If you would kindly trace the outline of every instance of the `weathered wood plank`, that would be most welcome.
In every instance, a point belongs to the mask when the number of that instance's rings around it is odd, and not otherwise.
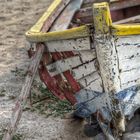
[[[136,16],[125,19],[112,23],[114,24],[118,24],[131,23],[139,23],[140,21],[140,15]]]
[[[78,81],[84,89],[87,89],[100,92],[104,92],[103,91],[102,81],[100,76],[97,71],[95,72],[90,74],[83,78],[78,80]]]
[[[118,55],[120,62],[121,60],[130,59],[134,57],[140,56],[140,35],[133,35],[129,36],[123,36],[116,39],[116,43]]]
[[[91,62],[84,64],[83,65],[76,68],[75,68],[71,71],[74,78],[77,79],[81,79],[81,78],[86,76],[96,71],[95,62],[97,61],[91,61]]]
[[[84,38],[70,39],[66,40],[52,41],[46,42],[47,48],[48,46],[48,51],[51,52],[58,52],[71,51],[90,50],[91,48],[90,38],[88,37],[86,37]]]
[[[41,45],[37,46],[39,47],[37,51],[33,57],[32,58],[32,59],[27,75],[25,79],[25,82],[23,86],[20,94],[18,98],[17,99],[15,106],[12,113],[12,116],[7,129],[5,130],[5,134],[2,140],[12,140],[12,138],[17,128],[17,126],[20,120],[22,115],[22,111],[24,106],[27,101],[27,99],[30,93],[30,91],[32,84],[34,78],[39,65],[40,61],[42,57],[43,51],[44,53],[45,46]]]
[[[52,26],[50,31],[60,31],[64,30],[68,28],[71,21],[73,17],[73,16],[77,10],[79,10],[83,2],[83,0],[74,0],[70,2],[70,3],[61,14],[57,20],[55,22],[53,26]]]
[[[132,69],[132,70],[120,73],[121,84],[125,84],[126,83],[131,82],[140,78],[140,68],[136,68],[138,69]]]
[[[96,67],[95,69],[95,60],[94,62],[92,57],[90,61],[89,60],[85,61],[85,62],[84,64],[78,56],[76,56],[74,57],[67,59],[58,61],[53,64],[47,65],[49,66],[46,66],[51,76],[56,76],[54,75],[60,74],[65,71],[70,70],[71,70],[74,77],[74,78],[78,79],[95,71]]]
[[[121,88],[122,90],[133,86],[138,85],[140,84],[140,78],[139,78],[135,80],[130,82],[130,81],[126,83],[121,85]]]
[[[138,56],[135,56],[128,59],[122,60],[119,61],[119,68],[121,72],[123,72],[138,68],[140,67],[140,56],[136,57]]]
[[[122,9],[136,6],[140,5],[140,1],[138,0],[125,0],[121,1],[121,0],[120,1],[112,3],[111,2],[111,7],[110,5],[112,12],[114,10],[118,10]]]
[[[40,31],[44,32],[48,31],[48,30],[51,26],[54,21],[54,19],[56,19],[62,11],[70,1],[71,0],[54,0],[53,2],[47,10],[37,22],[29,31],[28,30],[26,34],[29,34],[27,33],[32,34],[33,32],[33,34],[37,32],[41,32]]]

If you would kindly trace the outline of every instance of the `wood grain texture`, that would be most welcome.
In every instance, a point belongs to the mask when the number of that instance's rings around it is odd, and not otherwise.
[[[86,37],[89,37],[90,35],[90,26],[88,25],[84,25],[82,26],[73,28],[63,31],[59,31],[44,33],[40,32],[36,33],[32,33],[28,32],[26,34],[26,39],[30,42],[39,42],[54,41],[59,40],[70,39]]]
[[[119,60],[123,60],[132,58],[138,56],[140,56],[140,35],[132,35],[128,36],[124,36],[118,37],[116,39],[116,45],[119,58]]]
[[[91,45],[90,38],[88,37],[84,38],[69,39],[65,40],[53,41],[46,42],[46,46],[47,46],[49,52],[57,52],[72,51],[76,51],[85,50],[89,50],[91,49]]]
[[[110,27],[112,24],[110,12],[109,7],[107,3],[102,3],[100,4],[94,4],[93,8],[94,18],[95,36],[96,46],[97,58],[99,62],[99,64],[101,75],[103,81],[103,85],[105,90],[105,93],[109,95],[110,105],[111,114],[113,119],[113,125],[116,129],[116,132],[124,132],[125,130],[125,118],[120,105],[118,101],[114,98],[114,94],[115,94],[121,90],[121,85],[119,77],[118,57],[117,55],[115,43],[114,39],[111,34],[110,31]]]
[[[103,91],[103,87],[101,78],[97,71],[95,72],[90,74],[78,80],[78,81],[82,86],[83,87],[85,88],[83,89],[88,89],[93,91],[97,91],[102,93]]]
[[[51,28],[50,32],[51,31],[60,31],[64,30],[68,28],[71,21],[76,11],[79,10],[83,2],[83,0],[74,0],[70,2],[70,3],[64,10],[59,17],[55,22]]]
[[[105,6],[104,8],[104,2],[103,4],[98,7],[97,9],[98,5],[97,3],[97,7],[95,3],[94,8],[94,20],[95,32],[96,50],[97,54],[97,58],[99,62],[101,75],[102,77],[104,86],[106,93],[113,92],[118,92],[120,89],[119,71],[118,66],[118,59],[116,50],[114,42],[114,40],[110,34],[110,25],[112,24],[109,10],[108,8],[107,10]]]

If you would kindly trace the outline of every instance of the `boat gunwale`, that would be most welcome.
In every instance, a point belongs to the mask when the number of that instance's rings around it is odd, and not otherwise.
[[[77,38],[86,37],[90,36],[90,26],[88,25],[84,25],[77,27],[68,29],[64,31],[47,32],[43,32],[41,29],[43,28],[44,24],[44,22],[47,22],[48,17],[54,12],[56,8],[63,0],[54,0],[53,2],[47,10],[41,17],[34,26],[29,29],[25,34],[26,37],[29,42],[43,42],[57,40],[72,39]],[[112,35],[123,36],[135,35],[139,35],[140,33],[140,23],[139,25],[131,24],[126,24],[128,25],[122,24],[118,24],[118,25],[111,23],[110,26],[110,28]],[[99,9],[98,5],[97,3],[97,6]],[[109,12],[108,16],[110,14]]]

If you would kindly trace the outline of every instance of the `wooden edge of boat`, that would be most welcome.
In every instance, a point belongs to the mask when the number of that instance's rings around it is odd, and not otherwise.
[[[52,19],[53,14],[57,11],[61,9],[61,10],[63,9],[59,8],[59,4],[62,3],[62,0],[55,0],[49,8],[38,21],[30,30],[25,33],[26,37],[29,42],[42,42],[56,40],[61,40],[74,38],[78,38],[83,37],[90,36],[90,25],[85,25],[69,29],[68,29],[64,31],[44,32],[44,24],[47,20],[48,21],[51,23],[53,23],[54,20],[49,20]],[[110,27],[112,34],[115,35],[121,36],[128,35],[135,35],[140,34],[140,25],[136,24],[126,24],[113,24],[111,21]],[[109,8],[109,5],[106,3],[101,3],[104,5],[108,8]],[[106,17],[110,16],[110,10],[109,10]],[[94,4],[97,5],[97,8],[100,9],[100,7],[98,4]],[[69,3],[67,2],[66,2],[67,4]],[[58,16],[57,14],[56,18]],[[46,27],[49,28],[49,27],[50,26]],[[93,15],[94,17],[94,14]]]

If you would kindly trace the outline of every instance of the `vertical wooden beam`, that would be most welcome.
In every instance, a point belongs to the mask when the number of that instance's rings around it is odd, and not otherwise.
[[[95,4],[93,6],[94,19],[95,33],[95,40],[96,46],[97,58],[99,62],[100,69],[101,75],[102,78],[105,91],[109,96],[110,101],[111,113],[113,120],[114,126],[118,132],[123,131],[125,130],[124,119],[123,113],[122,113],[120,105],[117,99],[115,99],[114,94],[120,91],[120,81],[119,76],[118,59],[116,50],[115,43],[110,31],[110,27],[112,24],[109,8],[108,3],[107,3],[103,2],[105,3]]]

